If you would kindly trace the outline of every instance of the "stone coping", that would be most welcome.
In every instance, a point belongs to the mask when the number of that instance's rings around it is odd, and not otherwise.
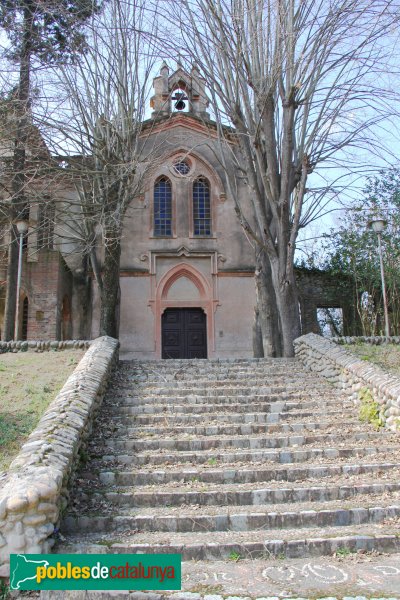
[[[380,405],[379,415],[385,427],[396,432],[400,429],[400,378],[383,370],[378,366],[366,361],[361,360],[358,356],[343,348],[336,342],[318,335],[311,333],[297,338],[294,343],[296,357],[317,374],[326,378],[331,384],[342,389],[352,397],[357,406],[360,402],[360,392],[365,389],[371,391],[372,399]]]
[[[16,353],[19,352],[33,351],[37,352],[69,350],[75,350],[88,349],[93,342],[93,340],[64,340],[60,341],[52,340],[35,340],[23,341],[17,340],[19,341],[0,341],[0,354],[10,352]]]
[[[94,340],[74,371],[67,380],[60,392],[47,408],[35,430],[31,434],[10,466],[8,473],[0,490],[0,576],[7,577],[9,573],[9,553],[48,553],[55,541],[51,536],[55,533],[57,525],[68,502],[68,485],[79,463],[87,439],[90,434],[94,415],[101,404],[111,371],[118,359],[118,340],[104,336]]]
[[[343,345],[349,344],[350,345],[354,345],[362,343],[365,343],[373,345],[396,344],[400,344],[400,336],[388,336],[390,337],[382,336],[342,336],[338,337],[327,338],[336,344]]]

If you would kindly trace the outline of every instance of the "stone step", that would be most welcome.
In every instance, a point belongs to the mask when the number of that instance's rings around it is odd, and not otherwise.
[[[337,426],[330,421],[323,421],[319,422],[303,422],[275,424],[259,423],[251,424],[199,425],[189,426],[171,425],[155,427],[156,426],[148,427],[144,426],[140,427],[119,426],[117,430],[120,437],[135,437],[138,439],[144,439],[162,436],[167,439],[170,436],[177,436],[194,435],[198,436],[229,435],[247,435],[266,434],[303,433],[323,430],[328,433],[337,431]],[[354,432],[365,431],[365,425],[361,424],[359,420],[352,420],[350,419],[346,421],[346,426],[351,428]]]
[[[181,404],[184,398],[185,404],[192,405],[200,404],[204,406],[210,405],[211,398],[213,406],[229,406],[237,404],[245,405],[249,408],[255,404],[266,402],[270,403],[283,402],[297,402],[303,404],[307,402],[314,402],[318,405],[322,403],[325,405],[330,404],[345,405],[343,406],[354,407],[354,402],[336,396],[325,394],[310,394],[304,391],[291,394],[251,394],[224,396],[226,395],[217,396],[192,394],[185,396],[126,396],[118,397],[114,396],[112,406],[143,406],[145,407],[154,405],[165,406],[172,406]]]
[[[367,462],[358,461],[354,464],[324,464],[318,465],[312,464],[303,466],[291,465],[273,467],[273,466],[254,468],[243,466],[236,468],[212,468],[206,469],[192,468],[175,470],[171,467],[166,470],[147,470],[125,471],[99,470],[99,480],[102,485],[115,486],[141,486],[152,485],[157,486],[175,483],[181,484],[191,482],[217,485],[230,484],[254,484],[276,482],[286,483],[314,479],[318,482],[322,479],[348,477],[360,475],[380,477],[400,469],[400,462],[374,462],[369,459]]]
[[[360,502],[360,496],[386,494],[400,491],[400,485],[397,481],[387,482],[352,483],[347,481],[338,485],[312,486],[282,487],[268,488],[242,489],[238,486],[234,489],[225,490],[225,488],[191,491],[187,489],[175,490],[164,489],[147,491],[125,488],[121,488],[117,491],[97,490],[94,494],[92,488],[83,490],[94,504],[105,500],[115,506],[137,508],[164,506],[179,506],[183,509],[187,506],[254,506],[283,503],[288,504],[310,502],[327,502],[352,499]],[[398,470],[395,477],[399,476]],[[396,474],[392,474],[393,480]]]
[[[312,376],[311,372],[306,374],[299,372],[295,372],[285,373],[285,371],[267,374],[264,370],[257,373],[250,371],[247,373],[233,374],[233,373],[223,375],[216,373],[210,373],[206,375],[198,374],[193,373],[190,377],[182,378],[177,378],[172,374],[155,378],[141,376],[141,377],[118,379],[118,390],[127,390],[136,389],[140,391],[145,391],[148,389],[192,389],[198,386],[204,388],[209,384],[216,387],[240,387],[247,386],[251,387],[260,386],[270,387],[297,388],[303,384],[311,388],[315,385],[317,389],[328,388],[329,384],[322,380],[316,381]]]
[[[113,439],[105,441],[105,448],[118,452],[142,452],[162,450],[167,450],[177,452],[204,451],[219,448],[235,448],[252,449],[275,448],[285,448],[299,446],[305,446],[313,444],[329,444],[350,441],[348,434],[324,434],[306,435],[278,436],[274,435],[251,436],[243,435],[238,437],[220,436],[216,438],[209,436],[199,437],[192,439],[173,438],[169,439],[125,439],[121,437],[117,440]],[[387,440],[395,442],[397,437],[391,433],[373,432],[354,433],[351,437],[351,442],[382,440],[385,444]],[[97,440],[92,445],[97,446]]]
[[[131,385],[145,386],[150,384],[159,385],[170,385],[174,383],[184,386],[194,385],[198,382],[214,380],[217,385],[226,385],[225,381],[232,381],[235,386],[243,379],[250,381],[264,381],[265,385],[269,385],[269,382],[279,382],[282,384],[295,384],[299,381],[307,381],[318,386],[329,385],[322,379],[315,379],[312,371],[306,371],[300,367],[296,368],[279,367],[274,369],[272,366],[269,370],[264,368],[240,370],[213,370],[198,372],[191,372],[185,373],[178,371],[157,371],[137,372],[133,374],[120,375],[118,381],[120,386]]]
[[[148,386],[141,388],[131,387],[126,389],[119,385],[119,393],[114,393],[112,397],[129,397],[129,395],[143,398],[163,396],[174,397],[189,397],[193,395],[197,396],[214,398],[221,396],[231,397],[241,395],[249,396],[264,395],[284,395],[301,394],[315,396],[327,395],[338,398],[342,396],[331,388],[325,385],[317,386],[302,382],[289,387],[284,385],[269,385],[264,382],[257,383],[252,380],[250,384],[243,383],[236,385],[228,384],[224,382],[224,385],[215,385],[215,381],[201,382],[195,382],[190,386],[181,387],[177,384],[154,386]]]
[[[272,424],[284,421],[304,420],[308,418],[315,419],[316,413],[323,419],[328,418],[343,420],[344,416],[343,408],[335,410],[299,410],[282,413],[276,412],[265,413],[267,412],[231,413],[221,412],[217,413],[209,412],[205,412],[201,414],[191,414],[187,413],[181,414],[141,414],[131,415],[122,413],[116,414],[105,413],[109,418],[117,423],[121,421],[126,425],[130,422],[139,425],[161,424],[168,425],[172,423],[175,425],[186,423],[207,422],[214,423],[267,423]]]
[[[287,374],[290,378],[297,374],[301,377],[309,377],[311,372],[307,369],[302,368],[301,364],[297,363],[293,363],[289,366],[280,364],[276,365],[272,364],[258,365],[235,365],[225,368],[208,366],[210,368],[177,369],[163,368],[157,369],[146,368],[140,369],[120,370],[119,377],[121,381],[139,381],[144,377],[150,381],[169,381],[173,379],[176,381],[183,381],[186,379],[192,379],[196,377],[209,377],[211,375],[217,379],[222,379],[232,377],[242,377],[252,375],[259,376],[274,377]]]
[[[225,531],[236,532],[264,530],[347,526],[368,523],[380,523],[389,519],[397,519],[400,515],[400,504],[394,504],[392,498],[388,499],[386,495],[362,498],[362,506],[343,507],[342,501],[303,503],[299,503],[289,512],[286,504],[259,505],[256,513],[251,506],[240,506],[240,510],[222,506],[214,507],[210,506],[198,508],[184,507],[175,508],[171,507],[146,508],[146,513],[125,514],[121,507],[118,516],[98,515],[75,516],[67,515],[63,523],[63,532],[71,533],[86,532],[134,531],[143,532],[198,532],[211,531],[218,532]]]
[[[212,403],[191,404],[189,401],[187,404],[173,403],[173,399],[169,404],[150,403],[135,405],[116,405],[112,412],[116,415],[132,415],[169,413],[174,414],[200,414],[205,412],[214,413],[247,413],[248,411],[266,413],[278,413],[299,410],[321,409],[325,411],[330,408],[341,408],[345,409],[346,405],[336,399],[324,401],[321,407],[321,399],[306,401],[279,400],[272,402],[247,402],[245,400],[241,403],[233,402],[225,404]]]
[[[131,464],[140,465],[169,465],[181,463],[194,463],[215,465],[219,463],[228,463],[245,462],[254,463],[265,462],[294,463],[317,459],[332,458],[330,459],[368,456],[382,452],[390,452],[397,453],[400,449],[400,445],[394,445],[390,446],[381,444],[361,446],[357,445],[353,446],[349,443],[344,447],[322,447],[298,449],[284,448],[277,450],[241,450],[237,452],[204,451],[171,453],[161,451],[114,455],[110,454],[98,455],[104,463],[111,462],[123,465]]]
[[[278,478],[264,481],[247,481],[236,483],[229,481],[216,482],[212,480],[203,482],[200,478],[193,476],[186,481],[181,480],[158,484],[151,483],[133,486],[125,485],[115,486],[115,478],[106,479],[113,473],[101,472],[100,477],[106,473],[104,486],[98,480],[93,484],[93,476],[89,473],[87,478],[79,479],[77,484],[88,494],[115,492],[148,494],[163,493],[177,493],[182,494],[194,492],[219,492],[224,493],[251,492],[255,490],[266,489],[275,490],[299,488],[303,489],[308,488],[322,487],[324,488],[379,484],[400,484],[400,467],[398,468],[384,464],[382,468],[368,471],[360,471],[356,469],[359,465],[347,465],[344,471],[333,469],[331,473],[319,468],[310,470],[309,475],[305,469],[302,470],[302,477],[296,477],[292,480],[283,480],[284,472],[277,469]],[[289,477],[293,477],[295,467],[290,470]],[[324,474],[321,476],[315,477],[315,472]]]
[[[168,383],[172,381],[179,382],[200,380],[205,381],[211,379],[218,381],[222,381],[226,379],[238,379],[255,378],[267,380],[288,377],[292,382],[296,377],[307,379],[312,378],[312,372],[301,367],[300,363],[294,363],[291,365],[263,365],[255,367],[248,366],[242,367],[233,367],[222,369],[217,367],[184,369],[174,368],[139,369],[120,371],[118,374],[118,381],[122,384],[140,384],[148,382],[153,382],[157,384],[164,383]]]
[[[161,370],[164,372],[178,368],[185,372],[191,369],[209,370],[215,367],[218,371],[225,368],[244,367],[256,368],[258,366],[269,366],[276,367],[290,365],[291,367],[301,365],[301,364],[296,358],[252,358],[249,357],[245,358],[192,359],[144,359],[128,360],[120,361],[120,371],[135,372],[146,369],[153,370]]]
[[[147,532],[145,533],[100,535],[96,534],[68,538],[66,543],[58,547],[57,551],[65,553],[75,552],[86,553],[139,553],[143,554],[166,553],[181,553],[183,561],[214,560],[222,560],[237,557],[250,559],[257,558],[288,558],[331,556],[337,551],[353,553],[359,551],[400,552],[400,537],[393,533],[393,525],[386,526],[369,524],[357,526],[357,533],[353,527],[329,527],[310,529],[297,529],[292,532],[280,531],[278,537],[275,531],[257,531],[236,533],[226,532],[183,533],[171,535]]]

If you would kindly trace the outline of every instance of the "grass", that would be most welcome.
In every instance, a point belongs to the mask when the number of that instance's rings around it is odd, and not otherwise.
[[[9,586],[2,580],[0,580],[0,600],[6,600],[10,597],[9,594]]]
[[[346,547],[340,547],[336,550],[335,554],[336,556],[341,557],[346,557],[355,552]]]
[[[393,374],[400,376],[400,345],[385,344],[377,346],[365,343],[349,344],[345,346],[349,351],[357,355],[361,360],[368,361],[377,365],[383,369]]]
[[[61,388],[78,363],[84,353],[76,351],[62,351],[64,352],[26,353],[8,353],[0,355],[0,472],[6,470],[22,444],[37,424],[45,409]]]

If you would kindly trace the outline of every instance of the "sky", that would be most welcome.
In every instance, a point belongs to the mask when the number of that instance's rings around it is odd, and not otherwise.
[[[358,164],[357,173],[347,173],[345,169],[339,168],[324,169],[323,166],[310,176],[308,184],[310,188],[318,188],[326,186],[326,181],[341,180],[341,185],[346,184],[344,189],[337,195],[336,199],[330,199],[329,205],[316,222],[312,223],[300,231],[297,247],[299,248],[298,257],[311,248],[315,247],[316,241],[326,232],[337,227],[344,210],[356,199],[360,198],[368,176],[376,174],[379,170],[400,162],[399,128],[397,122],[397,115],[393,114],[392,118],[382,123],[380,135],[383,141],[381,152],[377,152],[371,143],[369,150],[361,150],[355,148],[352,159]],[[384,69],[390,74],[385,84],[395,87],[398,77],[396,73],[399,68],[397,54],[388,52]],[[13,78],[13,70],[7,66],[0,77],[0,90],[8,87]],[[43,93],[40,82],[45,72],[39,71],[35,77],[35,83],[39,96]],[[52,88],[49,94],[53,96],[52,102],[58,101],[56,88]],[[0,31],[0,46],[8,44],[5,37]],[[396,48],[392,38],[398,36],[396,31],[388,42],[388,46]],[[170,61],[171,71],[177,65]],[[370,166],[363,169],[358,169],[361,164]],[[157,72],[162,58],[155,67]],[[5,66],[4,61],[0,65]],[[392,63],[393,69],[389,69]],[[351,171],[351,163],[348,167]]]

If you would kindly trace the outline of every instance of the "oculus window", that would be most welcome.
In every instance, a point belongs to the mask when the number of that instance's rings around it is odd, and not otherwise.
[[[174,163],[174,167],[175,171],[181,175],[187,175],[190,171],[191,167],[190,163],[186,160],[182,159]]]

